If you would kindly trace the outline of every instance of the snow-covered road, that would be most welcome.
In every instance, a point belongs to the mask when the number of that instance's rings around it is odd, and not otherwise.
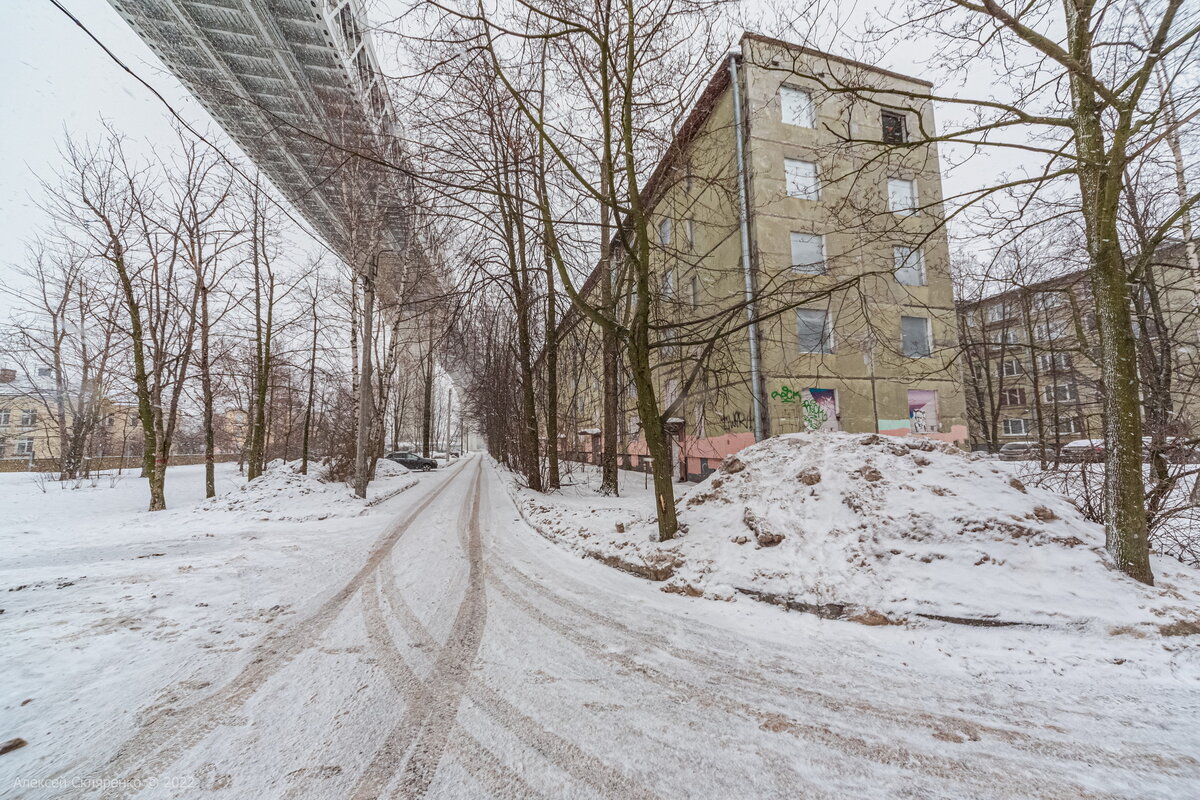
[[[181,675],[161,707],[144,710],[135,727],[92,741],[86,752],[67,753],[58,775],[87,777],[66,790],[0,788],[17,796],[300,798],[681,798],[1179,798],[1200,796],[1197,664],[1133,643],[1126,659],[1031,631],[877,628],[820,619],[749,602],[722,603],[663,594],[652,584],[565,552],[539,537],[521,520],[496,471],[478,455],[429,478],[395,502],[398,518],[368,546],[356,572],[331,570],[329,583],[312,582],[308,594],[217,681]]]

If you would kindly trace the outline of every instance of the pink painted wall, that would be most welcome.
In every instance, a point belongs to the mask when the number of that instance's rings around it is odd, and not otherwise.
[[[968,440],[968,431],[966,425],[953,425],[948,433],[941,433],[913,434],[908,427],[901,427],[890,429],[880,428],[879,433],[883,434],[903,437],[912,435],[921,438],[935,439],[949,443],[964,442]]]

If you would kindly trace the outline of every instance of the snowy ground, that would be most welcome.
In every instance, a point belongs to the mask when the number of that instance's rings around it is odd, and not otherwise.
[[[1,596],[5,679],[0,686],[0,741],[18,735],[30,744],[0,757],[0,794],[16,797],[441,798],[758,798],[1186,798],[1200,796],[1200,663],[1192,637],[1072,636],[1041,628],[973,628],[944,624],[869,627],[747,602],[721,602],[662,593],[655,584],[584,558],[533,533],[509,497],[509,481],[477,456],[426,476],[414,487],[366,512],[339,493],[304,495],[277,508],[189,510],[184,467],[167,488],[179,511],[145,515],[136,488],[46,497],[6,476],[0,488],[16,510],[0,527],[0,588],[26,587]]]

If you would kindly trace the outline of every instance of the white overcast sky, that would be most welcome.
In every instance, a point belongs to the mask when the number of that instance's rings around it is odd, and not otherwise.
[[[0,26],[0,111],[5,121],[0,130],[0,284],[13,281],[12,264],[20,259],[26,242],[46,222],[35,201],[39,193],[38,176],[51,174],[58,160],[57,148],[66,128],[75,135],[100,136],[104,119],[110,121],[142,148],[171,148],[173,140],[169,114],[157,98],[125,72],[48,0],[6,0],[5,26]],[[215,132],[219,130],[204,110],[167,71],[143,42],[104,0],[64,0],[64,4],[102,41],[143,78],[155,86],[186,119],[199,128]],[[888,2],[877,0],[865,3],[829,5],[830,29],[845,28]],[[947,194],[979,184],[984,174],[998,168],[985,160],[947,176]],[[920,76],[922,49],[916,45],[889,53],[881,66]],[[236,147],[218,133],[215,137],[236,153]],[[389,0],[383,5],[394,6],[398,0]],[[0,296],[0,309],[8,303]]]

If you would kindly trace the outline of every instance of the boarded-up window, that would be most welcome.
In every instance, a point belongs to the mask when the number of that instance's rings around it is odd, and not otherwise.
[[[799,350],[803,353],[832,353],[833,348],[832,333],[828,311],[820,309],[798,309],[797,314],[797,326]]]
[[[917,187],[914,180],[895,178],[890,178],[888,182],[888,194],[889,210],[898,213],[915,213],[918,207]]]
[[[811,128],[815,127],[815,107],[810,92],[792,87],[785,86],[780,89],[782,120],[785,124]]]
[[[908,412],[911,432],[915,434],[935,433],[939,430],[937,390],[921,390],[908,390],[907,394],[908,404]]]
[[[825,270],[825,256],[823,236],[819,234],[792,232],[790,236],[791,252],[791,264],[793,271],[811,274],[822,274]]]
[[[899,246],[893,248],[895,276],[898,283],[905,285],[916,286],[926,285],[925,267],[922,253],[919,248]]]
[[[788,196],[812,200],[820,200],[820,195],[818,177],[818,165],[814,162],[792,159],[785,159],[786,189]]]
[[[917,317],[901,316],[901,343],[903,355],[913,358],[921,358],[930,357],[932,353],[929,320],[923,317]]]

